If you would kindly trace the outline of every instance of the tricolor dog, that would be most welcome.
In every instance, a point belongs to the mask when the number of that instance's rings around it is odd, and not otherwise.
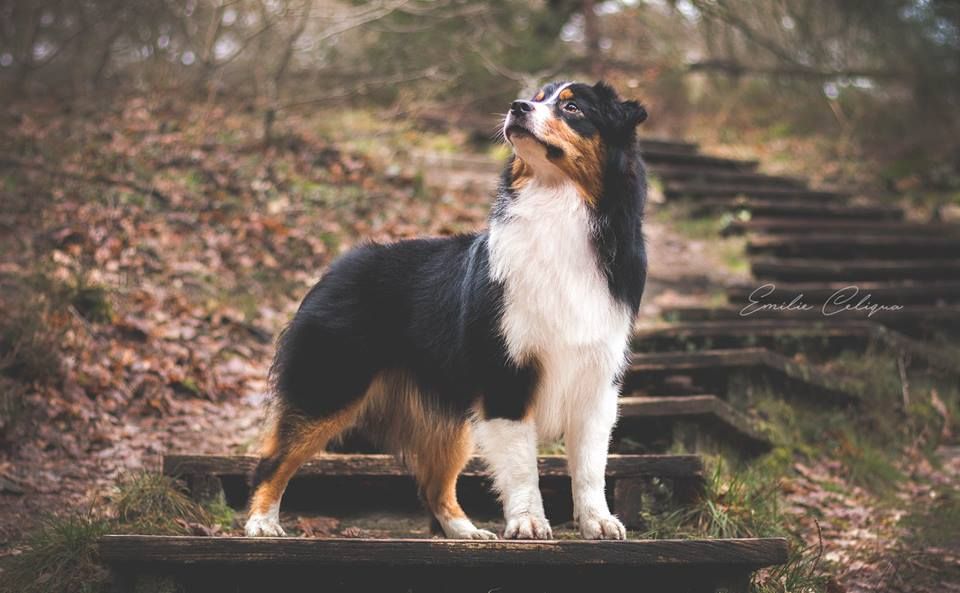
[[[278,513],[282,492],[299,466],[346,430],[357,429],[403,459],[418,482],[424,501],[448,538],[493,539],[496,534],[477,528],[462,510],[455,495],[458,475],[475,448],[486,460],[505,512],[504,538],[545,539],[552,537],[538,485],[537,442],[564,439],[572,482],[574,512],[582,537],[590,539],[625,539],[625,528],[609,510],[605,496],[605,466],[631,330],[645,284],[646,260],[641,226],[646,189],[645,172],[636,147],[636,127],[647,115],[637,101],[622,101],[608,84],[550,83],[528,100],[513,101],[502,130],[514,153],[505,168],[485,233],[362,245],[337,260],[307,295],[280,339],[271,373],[275,398],[261,459],[253,476],[254,492],[245,531],[248,536],[282,536]]]

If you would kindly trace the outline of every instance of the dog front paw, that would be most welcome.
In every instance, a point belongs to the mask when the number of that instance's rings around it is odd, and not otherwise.
[[[626,530],[622,523],[614,516],[610,514],[604,515],[587,515],[580,518],[579,525],[581,535],[585,539],[622,540],[626,539]]]
[[[441,522],[442,528],[446,537],[450,539],[485,540],[492,540],[497,539],[497,535],[490,531],[477,528],[472,522],[465,518],[457,518],[449,521]]]
[[[286,535],[279,522],[278,517],[267,515],[262,515],[256,514],[249,517],[244,529],[246,537],[278,537]]]
[[[481,540],[495,540],[499,537],[494,533],[490,531],[482,529],[476,528],[474,530],[460,537],[464,539]]]
[[[525,514],[508,518],[506,528],[504,534],[504,539],[539,539],[543,540],[552,538],[552,531],[549,523],[545,517]]]

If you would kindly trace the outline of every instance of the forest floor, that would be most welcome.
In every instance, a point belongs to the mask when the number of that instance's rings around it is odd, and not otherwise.
[[[256,449],[274,337],[331,259],[358,242],[473,231],[484,227],[493,173],[423,165],[422,154],[461,152],[465,143],[454,135],[425,134],[369,113],[350,112],[337,118],[288,116],[283,134],[267,149],[258,142],[254,115],[218,105],[188,104],[160,97],[128,99],[107,109],[66,111],[54,104],[13,105],[0,114],[5,132],[0,140],[0,309],[7,312],[0,321],[0,555],[17,554],[20,540],[47,514],[97,507],[110,500],[120,477],[140,469],[157,470],[162,453],[247,453]],[[822,538],[818,570],[830,575],[828,591],[960,591],[960,515],[956,493],[960,478],[960,452],[942,445],[935,452],[905,451],[892,489],[878,494],[850,481],[848,468],[836,458],[796,455],[778,486],[789,530],[813,545]],[[642,320],[655,319],[664,304],[715,304],[724,284],[747,276],[735,243],[684,227],[654,192],[646,228],[651,267]],[[951,536],[942,536],[943,528],[959,527]]]

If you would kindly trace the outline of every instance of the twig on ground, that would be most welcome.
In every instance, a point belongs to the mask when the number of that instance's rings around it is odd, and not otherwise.
[[[902,390],[902,401],[904,412],[908,409],[910,404],[909,383],[907,372],[908,356],[905,354],[900,354],[897,359],[898,368]]]

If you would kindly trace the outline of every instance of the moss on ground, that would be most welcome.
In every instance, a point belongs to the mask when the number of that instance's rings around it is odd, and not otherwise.
[[[0,593],[104,593],[109,590],[109,575],[98,559],[97,540],[108,533],[131,533],[161,535],[182,535],[192,533],[195,529],[233,523],[233,512],[216,503],[205,509],[186,496],[183,485],[169,477],[150,472],[140,472],[123,477],[106,511],[75,513],[48,516],[26,539],[20,554],[5,558],[1,565]],[[146,579],[148,590],[159,593],[173,592],[172,582],[162,579]]]

